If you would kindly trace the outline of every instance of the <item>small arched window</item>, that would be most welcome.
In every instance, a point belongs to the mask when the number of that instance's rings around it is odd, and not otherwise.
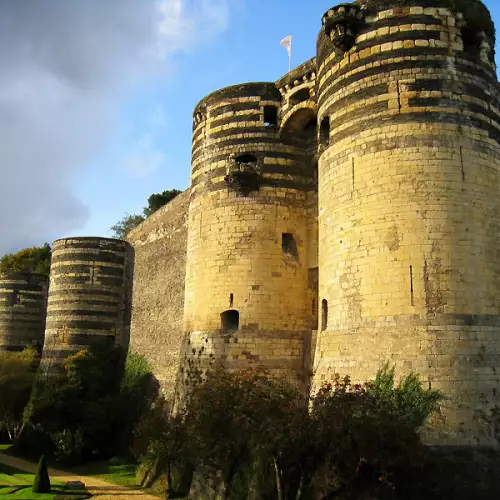
[[[322,311],[321,326],[321,330],[323,331],[327,329],[328,325],[328,302],[325,298],[322,301]]]
[[[221,328],[222,332],[227,333],[236,332],[239,327],[239,312],[236,310],[228,310],[221,313]]]

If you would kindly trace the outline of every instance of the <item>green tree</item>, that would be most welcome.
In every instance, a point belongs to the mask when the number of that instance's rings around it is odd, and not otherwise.
[[[154,193],[148,197],[148,206],[143,208],[143,215],[135,214],[132,215],[127,213],[125,215],[119,222],[110,228],[113,233],[113,238],[123,239],[135,228],[156,211],[169,202],[182,192],[182,191],[174,189],[164,191],[161,193]]]
[[[50,271],[51,253],[51,246],[46,242],[43,247],[33,247],[23,249],[16,253],[5,254],[0,260],[0,274],[6,273],[5,274],[21,272],[28,272],[49,275]]]
[[[15,440],[22,426],[22,422],[23,410],[29,399],[36,369],[36,365],[35,361],[38,355],[37,351],[31,347],[21,352],[16,352],[0,351],[0,430],[7,433],[11,441]]]
[[[182,192],[182,191],[175,189],[171,190],[166,190],[161,193],[155,193],[148,197],[148,206],[143,209],[143,213],[147,218],[160,208],[169,202]]]
[[[107,458],[114,455],[127,453],[131,444],[133,430],[142,413],[148,410],[158,393],[158,385],[145,363],[136,361],[137,355],[132,362],[126,363],[121,349],[105,343],[96,343],[66,359],[62,365],[61,372],[50,377],[38,379],[33,389],[30,401],[24,413],[25,432],[19,437],[18,444],[20,451],[38,449],[43,443],[43,452],[51,452],[60,461],[76,463],[86,459]]]
[[[144,216],[138,215],[131,215],[127,213],[123,218],[109,229],[114,233],[113,237],[118,239],[122,239],[126,238],[129,233],[145,220]]]

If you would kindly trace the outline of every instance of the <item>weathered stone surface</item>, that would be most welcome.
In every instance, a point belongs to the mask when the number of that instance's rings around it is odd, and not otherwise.
[[[28,273],[16,273],[12,275],[0,275],[0,350],[21,350],[26,346],[33,346],[41,350],[43,345],[47,303],[48,285],[49,280],[47,276]]]
[[[219,359],[231,369],[261,366],[296,383],[316,386],[340,373],[361,382],[370,379],[386,360],[396,363],[398,376],[416,370],[423,380],[449,397],[426,440],[443,444],[492,444],[483,415],[500,400],[500,211],[498,192],[500,177],[500,92],[493,55],[494,37],[490,16],[478,0],[359,0],[360,9],[345,5],[328,10],[317,44],[317,55],[277,81],[237,85],[211,93],[196,106],[193,118],[191,187],[128,235],[135,252],[131,346],[149,359],[167,395],[173,395],[192,370],[203,370]],[[52,273],[62,286],[79,287],[87,278],[84,262],[74,263],[70,274]],[[84,320],[69,306],[76,322]],[[109,272],[108,286],[118,279]],[[95,324],[108,321],[103,314]],[[120,265],[110,260],[106,268]]]
[[[94,342],[107,342],[128,347],[130,335],[130,299],[132,272],[132,249],[126,241],[106,238],[88,237],[73,237],[58,240],[53,244],[45,341],[41,366],[44,371],[54,368],[71,353],[86,348]]]
[[[186,267],[187,215],[190,191],[187,190],[162,207],[128,235],[128,240],[133,246],[135,255],[133,293],[132,300],[131,347],[134,351],[145,356],[150,363],[165,395],[169,397],[174,395],[179,368],[181,347],[183,336],[184,286]]]
[[[482,416],[499,401],[500,378],[496,339],[500,332],[500,255],[497,251],[500,225],[498,190],[500,178],[500,109],[494,63],[481,55],[481,47],[466,47],[460,27],[462,18],[446,8],[432,9],[438,2],[399,1],[375,2],[367,0],[362,3],[369,11],[356,45],[347,54],[339,56],[320,35],[318,62],[318,120],[328,117],[331,125],[329,144],[321,152],[319,163],[319,298],[328,302],[328,321],[316,344],[314,386],[332,378],[334,373],[349,374],[356,382],[371,379],[384,361],[396,363],[398,376],[416,370],[422,379],[449,397],[443,404],[440,422],[426,438],[445,444],[490,444],[491,433]]]

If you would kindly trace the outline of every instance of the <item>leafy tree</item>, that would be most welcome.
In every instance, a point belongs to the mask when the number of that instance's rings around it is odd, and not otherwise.
[[[175,189],[171,190],[166,190],[161,193],[155,193],[148,197],[148,206],[143,209],[143,213],[147,218],[160,208],[169,202],[182,192],[182,191]]]
[[[37,380],[28,405],[24,413],[24,421],[27,431],[20,437],[18,445],[21,450],[36,448],[41,442],[60,461],[73,462],[100,457],[105,458],[116,454],[127,453],[132,440],[132,432],[142,413],[148,409],[157,396],[157,383],[145,363],[124,362],[122,351],[118,348],[107,344],[100,343],[91,345],[87,350],[80,351],[66,359],[62,366],[62,372],[48,378]]]
[[[148,197],[148,206],[143,208],[143,215],[136,214],[132,215],[126,213],[125,215],[118,223],[111,227],[111,231],[114,233],[113,237],[120,239],[126,238],[129,232],[139,225],[147,218],[160,208],[169,202],[182,192],[182,191],[175,189],[171,190],[166,190],[160,193],[154,193]]]
[[[131,215],[127,213],[123,218],[110,228],[113,233],[113,237],[119,239],[123,239],[134,229],[145,220],[143,216],[139,215]]]
[[[5,274],[21,272],[28,272],[49,275],[50,271],[51,253],[51,246],[46,242],[43,247],[38,247],[26,248],[16,253],[6,254],[0,259],[0,274],[6,273]]]
[[[21,352],[16,352],[0,351],[0,431],[5,431],[12,442],[18,434],[22,426],[22,422],[23,410],[29,399],[32,386],[35,374],[36,366],[35,361],[38,355],[37,351],[31,347]]]

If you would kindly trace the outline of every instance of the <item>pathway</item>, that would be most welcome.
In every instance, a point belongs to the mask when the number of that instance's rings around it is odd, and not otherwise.
[[[92,498],[97,498],[100,500],[126,500],[132,498],[139,500],[158,500],[158,497],[145,493],[139,490],[134,490],[130,488],[116,485],[88,476],[80,476],[54,469],[49,468],[49,476],[63,482],[72,481],[80,481],[84,483],[87,489],[93,496]],[[0,454],[0,462],[4,464],[29,473],[36,473],[37,465],[22,459],[1,453]]]

